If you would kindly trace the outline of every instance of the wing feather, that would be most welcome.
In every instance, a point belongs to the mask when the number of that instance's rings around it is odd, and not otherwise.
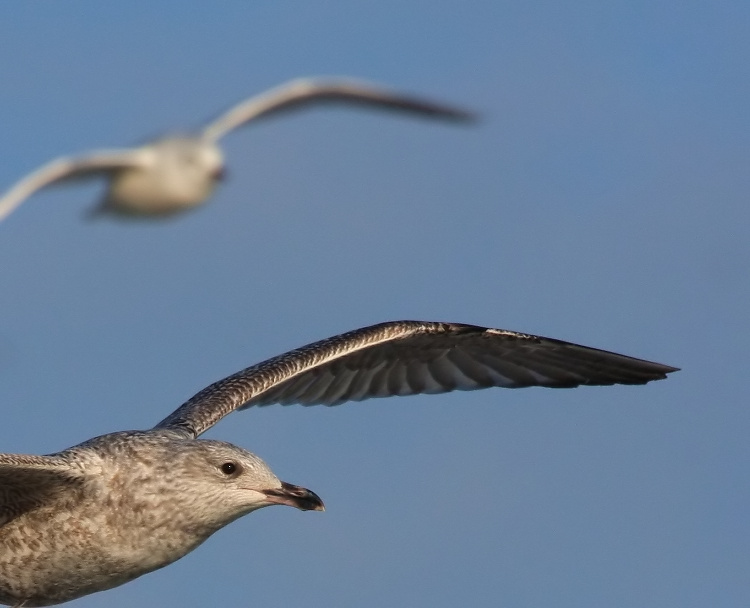
[[[83,478],[80,472],[73,468],[63,459],[52,456],[19,455],[14,454],[0,454],[0,527],[28,510],[42,505],[83,482]]]
[[[472,114],[466,111],[421,98],[398,93],[367,83],[350,79],[331,79],[305,78],[290,81],[239,103],[204,127],[202,135],[207,140],[216,141],[232,130],[260,118],[309,106],[331,103],[339,103],[406,112],[424,116],[456,121],[467,121],[473,118]]]
[[[95,152],[81,157],[64,157],[51,161],[23,178],[8,190],[0,199],[0,222],[28,198],[37,191],[51,185],[74,179],[81,179],[107,174],[120,169],[135,168],[147,161],[144,150],[139,149],[132,150],[107,150]]]
[[[380,324],[346,333],[294,350],[241,371],[204,389],[159,423],[156,428],[171,428],[197,437],[233,410],[276,403],[312,405],[317,404],[332,405],[367,398],[479,389],[493,386],[510,388],[541,386],[561,388],[585,385],[640,384],[664,378],[677,368],[544,337],[468,325],[414,321],[400,321]]]

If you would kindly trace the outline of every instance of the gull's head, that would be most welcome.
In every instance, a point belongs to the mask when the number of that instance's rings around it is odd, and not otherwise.
[[[199,137],[189,136],[164,138],[152,144],[157,171],[174,195],[183,197],[185,201],[203,202],[211,194],[216,184],[224,175],[224,159],[221,151],[216,144]]]
[[[249,512],[272,505],[287,505],[302,510],[324,511],[323,502],[314,492],[279,480],[264,461],[253,453],[228,443],[214,440],[190,440],[172,451],[175,474],[171,489],[183,495],[188,503],[187,508],[205,521],[212,521],[220,527]]]

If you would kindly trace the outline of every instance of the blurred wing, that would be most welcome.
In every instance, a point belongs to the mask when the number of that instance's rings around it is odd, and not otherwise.
[[[539,386],[568,388],[584,385],[642,384],[665,377],[676,368],[552,339],[502,330],[460,324],[402,321],[385,323],[353,331],[302,347],[243,370],[208,387],[189,400],[156,427],[187,431],[191,435],[200,435],[228,413],[256,405],[280,404],[331,405],[377,397],[480,389],[494,386],[512,388]]]
[[[142,167],[147,160],[142,150],[98,151],[84,157],[65,157],[54,160],[26,176],[18,182],[0,198],[0,222],[6,217],[25,200],[37,191],[47,186],[67,180],[91,177],[109,173],[118,169]]]
[[[261,117],[310,105],[335,102],[408,112],[445,120],[466,121],[473,119],[472,114],[463,110],[433,102],[429,100],[393,92],[369,84],[351,80],[340,80],[299,79],[288,82],[247,100],[237,105],[206,126],[203,131],[203,137],[215,142],[232,130],[248,122]]]
[[[53,456],[41,456],[6,454],[0,454],[0,526],[31,509],[53,499],[61,492],[67,491],[73,486],[81,484],[83,480],[79,473],[71,468],[66,462]]]

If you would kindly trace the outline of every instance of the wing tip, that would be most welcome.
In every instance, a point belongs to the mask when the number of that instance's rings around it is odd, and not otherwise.
[[[666,379],[669,374],[676,372],[681,371],[681,368],[670,366],[665,364],[649,362],[653,373],[653,378],[651,379],[657,380]]]

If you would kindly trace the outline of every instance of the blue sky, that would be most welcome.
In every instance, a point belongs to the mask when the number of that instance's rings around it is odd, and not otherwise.
[[[0,7],[0,190],[56,155],[134,144],[160,133],[197,125],[237,101],[293,77],[320,74],[356,76],[474,108],[484,117],[475,127],[460,127],[348,109],[313,110],[252,126],[226,138],[229,178],[206,207],[177,219],[152,223],[84,220],[102,185],[78,184],[39,193],[0,226],[0,399],[3,415],[1,451],[47,454],[108,431],[150,427],[200,388],[247,365],[317,339],[375,322],[408,318],[464,322],[542,334],[680,366],[684,371],[645,387],[502,391],[372,401],[333,408],[274,407],[234,414],[208,433],[255,451],[284,479],[316,490],[328,505],[326,514],[269,508],[233,523],[185,559],[118,589],[79,600],[70,606],[205,605],[320,606],[746,606],[750,601],[747,366],[748,254],[750,7],[742,2],[381,2],[244,3],[240,2],[6,3]]]

